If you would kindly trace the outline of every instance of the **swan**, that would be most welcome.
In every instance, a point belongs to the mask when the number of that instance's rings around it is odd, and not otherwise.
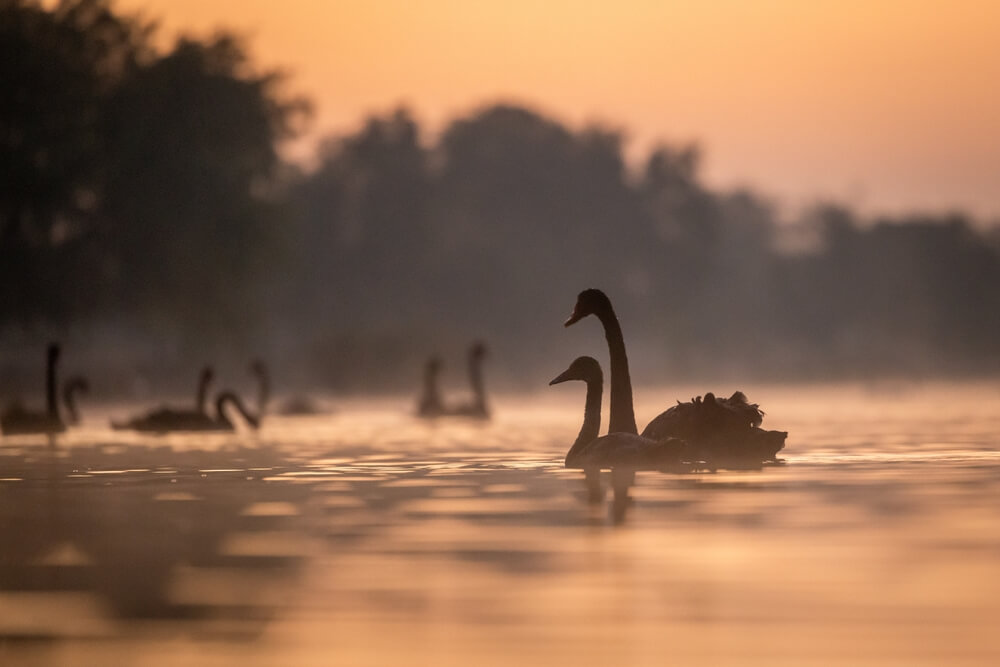
[[[488,352],[486,345],[481,341],[476,341],[468,350],[468,373],[473,396],[470,403],[456,406],[447,410],[447,414],[457,416],[465,416],[486,419],[490,418],[490,412],[487,406],[482,371],[482,364]]]
[[[587,470],[623,468],[627,470],[661,469],[675,465],[680,462],[686,446],[685,441],[675,438],[658,440],[627,432],[612,432],[604,436],[599,436],[601,417],[601,406],[603,387],[603,374],[599,364],[593,357],[584,356],[576,358],[565,371],[549,382],[550,386],[573,380],[585,381],[587,387],[583,425],[574,443],[566,455],[564,463],[567,468],[581,468]]]
[[[767,431],[760,428],[764,414],[757,404],[750,404],[742,392],[737,391],[729,398],[718,398],[710,393],[686,403],[679,402],[653,419],[642,432],[642,436],[657,440],[669,437],[686,439],[692,447],[691,452],[699,458],[726,456],[772,460],[783,447],[787,433],[783,431]],[[611,384],[610,409],[610,430],[637,434],[627,354],[620,324],[609,299],[600,289],[587,289],[580,293],[571,316],[565,321],[564,326],[568,327],[589,315],[595,315],[603,326],[609,349]]]
[[[198,425],[205,423],[205,419],[212,420],[207,411],[207,405],[208,389],[214,378],[214,370],[209,366],[204,366],[199,375],[194,408],[176,408],[165,406],[121,422],[112,421],[111,425],[114,430],[132,430],[162,432],[180,430],[198,430]]]
[[[31,411],[18,402],[9,405],[0,416],[0,431],[7,435],[26,434],[51,434],[65,432],[66,426],[59,414],[59,408],[57,398],[57,366],[60,355],[60,348],[58,344],[53,343],[48,346],[47,353],[46,380],[46,412]]]
[[[77,393],[89,393],[89,383],[86,378],[80,376],[76,376],[64,382],[63,393],[63,402],[69,415],[67,420],[69,424],[78,424],[80,420],[79,413],[77,409],[75,397]]]
[[[113,424],[113,428],[120,430],[126,429],[160,434],[170,432],[235,431],[235,426],[225,413],[225,406],[230,403],[253,429],[258,429],[260,424],[258,417],[249,412],[241,400],[233,391],[223,391],[217,397],[215,403],[216,413],[215,417],[203,412],[187,411],[175,411],[167,409],[158,410],[123,424]]]
[[[423,379],[423,388],[422,393],[418,400],[417,411],[418,416],[427,418],[440,416],[445,413],[444,406],[441,398],[437,380],[442,367],[441,359],[435,356],[428,359],[425,365]]]

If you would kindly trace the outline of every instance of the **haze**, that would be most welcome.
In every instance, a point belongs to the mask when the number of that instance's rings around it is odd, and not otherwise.
[[[217,27],[230,27],[248,36],[257,62],[293,71],[292,86],[315,100],[316,114],[311,130],[293,151],[305,158],[319,136],[356,129],[365,115],[405,103],[432,129],[487,102],[510,101],[531,105],[574,125],[597,120],[630,132],[629,153],[639,156],[654,140],[699,141],[706,149],[705,177],[714,187],[753,186],[789,206],[831,197],[873,213],[962,208],[988,219],[1000,215],[1000,192],[994,185],[1000,162],[1000,93],[994,83],[1000,78],[1000,5],[988,0],[964,0],[944,6],[930,2],[801,2],[797,1],[688,3],[629,0],[617,3],[547,2],[470,3],[453,0],[357,2],[235,0],[124,0],[118,6],[161,18],[164,39],[186,30],[201,35]]]

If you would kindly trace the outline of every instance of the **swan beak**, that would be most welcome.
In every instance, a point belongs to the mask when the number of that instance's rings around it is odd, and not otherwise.
[[[552,380],[551,380],[549,384],[550,386],[568,381],[574,379],[570,374],[569,368],[567,370]]]
[[[579,309],[575,309],[571,315],[564,323],[564,327],[568,327],[575,323],[584,317],[584,314],[580,313]]]

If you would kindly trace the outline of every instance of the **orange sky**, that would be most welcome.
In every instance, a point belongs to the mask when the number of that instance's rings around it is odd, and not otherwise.
[[[251,53],[265,66],[283,66],[294,72],[293,86],[316,101],[313,135],[356,128],[365,114],[405,102],[430,129],[489,100],[522,101],[575,125],[596,119],[628,130],[634,155],[656,140],[699,140],[706,149],[705,173],[712,185],[752,185],[792,206],[818,197],[835,197],[871,210],[965,207],[981,215],[1000,217],[1000,2],[993,0],[713,0],[701,2],[672,0],[502,0],[118,0],[121,9],[143,8],[150,17],[161,17],[166,36],[182,28],[201,34],[213,27],[229,26],[250,37]]]

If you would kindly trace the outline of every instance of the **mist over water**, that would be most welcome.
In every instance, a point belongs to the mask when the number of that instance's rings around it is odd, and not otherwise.
[[[408,402],[393,399],[342,402],[333,415],[270,418],[258,434],[142,436],[110,432],[105,417],[129,413],[129,405],[104,405],[50,448],[41,437],[5,438],[0,453],[0,532],[6,537],[0,567],[0,655],[13,664],[329,664],[470,664],[550,664],[554,661],[703,664],[990,664],[1000,653],[992,628],[998,613],[1000,387],[995,384],[819,385],[793,391],[777,386],[746,387],[769,408],[765,424],[790,430],[783,463],[745,472],[640,473],[623,514],[616,513],[610,492],[602,504],[589,505],[580,472],[561,467],[582,416],[579,393],[497,396],[493,421],[416,420]],[[637,389],[637,414],[641,424],[688,387]]]

